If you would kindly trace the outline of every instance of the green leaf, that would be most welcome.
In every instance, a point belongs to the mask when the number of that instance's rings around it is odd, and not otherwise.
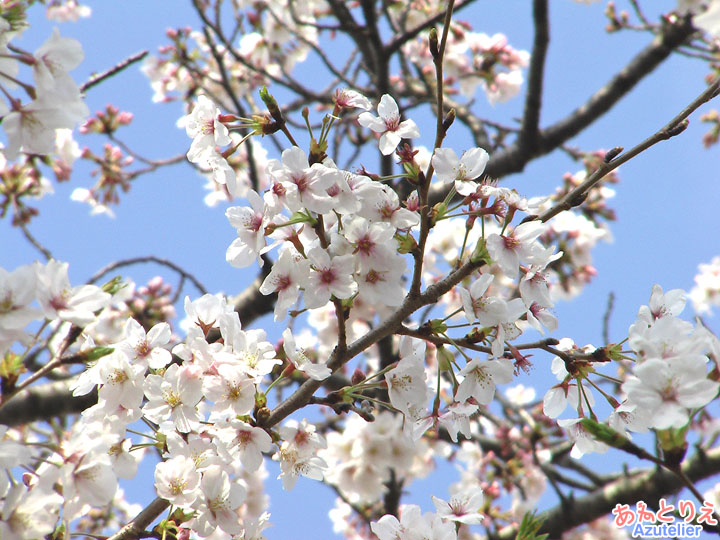
[[[545,520],[545,517],[536,516],[536,510],[525,514],[521,523],[517,534],[514,540],[545,540],[549,537],[547,533],[538,535],[537,532],[541,527]]]
[[[9,379],[13,378],[17,379],[17,377],[25,371],[23,364],[23,359],[22,357],[11,352],[7,352],[0,362],[0,377],[4,379]]]

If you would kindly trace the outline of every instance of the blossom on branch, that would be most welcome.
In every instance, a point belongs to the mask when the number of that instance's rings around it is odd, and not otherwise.
[[[389,155],[393,153],[402,139],[419,137],[420,133],[418,128],[414,121],[410,119],[401,122],[398,105],[390,95],[386,94],[382,96],[378,108],[379,118],[368,112],[361,113],[358,118],[358,122],[364,127],[368,128],[377,133],[381,134],[379,141],[379,149],[383,155]]]

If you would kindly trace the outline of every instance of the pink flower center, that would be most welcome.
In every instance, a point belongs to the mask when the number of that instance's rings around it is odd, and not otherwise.
[[[386,131],[395,131],[399,128],[400,124],[400,120],[399,116],[393,116],[388,118],[384,118],[384,122],[386,127]]]
[[[336,275],[334,269],[330,268],[327,268],[320,271],[320,280],[323,284],[328,285],[332,283],[336,280]]]

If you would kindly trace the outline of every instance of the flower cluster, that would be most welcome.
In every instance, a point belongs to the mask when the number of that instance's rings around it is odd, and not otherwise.
[[[33,53],[25,52],[20,54],[14,53],[8,48],[9,42],[17,33],[6,19],[0,17],[0,44],[4,57],[0,66],[0,72],[4,80],[14,81],[19,69],[18,61],[31,66],[35,85],[31,95],[32,101],[24,104],[18,99],[13,98],[9,107],[4,102],[0,102],[0,114],[3,118],[3,127],[8,138],[8,144],[3,152],[8,161],[16,159],[21,151],[36,154],[50,154],[55,148],[55,130],[61,128],[72,128],[88,116],[89,111],[81,98],[80,90],[68,73],[80,64],[84,56],[80,43],[75,39],[61,37],[58,30],[54,30],[50,38]],[[17,50],[13,44],[13,51]]]

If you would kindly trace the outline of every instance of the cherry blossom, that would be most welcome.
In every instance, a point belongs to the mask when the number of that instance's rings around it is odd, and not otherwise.
[[[337,182],[344,182],[344,173],[340,170],[317,163],[310,166],[305,152],[297,146],[283,151],[282,156],[282,161],[272,160],[268,163],[267,169],[269,177],[282,189],[283,197],[283,204],[292,212],[300,211],[306,208],[319,213],[326,213],[334,208],[334,200],[328,195],[327,190]]]
[[[155,469],[155,486],[159,496],[169,501],[174,505],[187,508],[193,503],[200,494],[199,490],[201,479],[200,473],[196,470],[195,463],[184,456],[178,456],[164,462],[159,463]]]
[[[681,428],[688,422],[689,409],[705,406],[717,395],[720,384],[707,378],[705,361],[695,356],[675,359],[669,362],[658,358],[651,358],[636,366],[633,371],[635,376],[627,380],[623,385],[623,389],[634,403],[651,411],[652,417],[651,426],[660,429],[665,429],[670,427]]]
[[[422,358],[416,354],[403,356],[397,366],[385,374],[390,401],[394,407],[401,411],[413,420],[415,416],[414,411],[419,407],[426,408],[430,392],[427,386],[425,369]],[[406,338],[405,343],[409,344],[412,340]]]
[[[37,319],[42,315],[39,310],[30,306],[35,298],[36,284],[36,272],[32,266],[28,265],[16,268],[11,273],[0,267],[0,328],[0,332],[11,329],[22,329],[33,320]]]
[[[203,163],[206,156],[214,154],[216,146],[224,146],[230,144],[231,140],[228,133],[228,128],[218,120],[220,112],[213,102],[205,95],[199,95],[192,111],[184,120],[184,124],[187,134],[193,141],[187,155],[188,159],[192,162]]]
[[[571,456],[576,459],[582,457],[584,454],[593,452],[602,453],[606,452],[609,447],[605,444],[595,439],[584,427],[581,423],[582,418],[575,418],[571,419],[562,419],[557,421],[559,426],[565,429],[569,437],[574,443],[573,447],[571,451]]]
[[[497,262],[507,276],[513,278],[517,275],[519,264],[521,260],[526,262],[543,266],[547,263],[547,258],[551,256],[554,249],[547,250],[535,240],[545,231],[546,226],[538,221],[531,221],[517,225],[509,235],[490,234],[487,239],[487,248],[493,260]]]
[[[314,363],[307,357],[302,349],[297,347],[291,329],[287,328],[283,333],[283,348],[288,358],[295,368],[303,372],[309,377],[315,380],[325,380],[332,373],[325,363]]]
[[[700,314],[706,314],[711,312],[711,306],[715,306],[720,305],[720,256],[713,258],[711,262],[706,264],[700,264],[698,267],[698,273],[695,277],[695,286],[689,291],[688,296],[692,302],[696,312]]]
[[[144,385],[144,392],[148,400],[142,410],[147,418],[161,425],[161,430],[176,429],[183,433],[187,433],[197,428],[202,417],[195,407],[202,397],[202,382],[196,369],[191,366],[179,366],[173,363],[162,376],[154,374],[147,375]]]
[[[256,387],[253,380],[248,376],[243,365],[221,364],[216,368],[218,374],[214,376],[206,376],[203,380],[203,394],[210,400],[214,402],[213,410],[221,414],[226,411],[234,415],[245,415],[251,412],[255,404],[255,397]]]
[[[262,294],[267,295],[277,291],[278,298],[274,308],[274,317],[276,321],[284,319],[287,313],[287,309],[297,302],[300,288],[305,288],[308,282],[311,264],[292,248],[288,248],[281,251],[279,256],[274,264],[270,273],[263,282],[259,290]]]
[[[170,352],[162,347],[170,342],[171,334],[170,326],[166,323],[158,323],[147,332],[135,319],[129,318],[126,323],[124,329],[125,339],[116,345],[121,350],[133,361],[139,361],[153,369],[159,369],[165,367],[172,359]]]
[[[201,537],[206,537],[215,532],[217,527],[229,534],[240,534],[243,530],[243,524],[238,518],[237,509],[246,498],[246,489],[237,482],[232,482],[226,472],[219,465],[212,465],[203,471],[200,486],[200,493],[194,505],[197,514],[193,520],[192,527]]]
[[[477,524],[481,523],[484,516],[478,512],[483,503],[483,495],[481,490],[471,490],[459,493],[452,496],[449,503],[435,496],[431,497],[440,517],[459,523],[470,524]]]
[[[256,471],[260,467],[263,458],[262,453],[270,450],[272,444],[272,440],[268,434],[262,429],[258,427],[254,427],[238,419],[231,419],[226,426],[219,429],[217,437],[221,443],[219,450],[222,454],[226,454],[232,458],[237,458],[247,470]]]
[[[61,101],[62,94],[41,97],[16,109],[11,110],[3,119],[3,126],[8,138],[8,143],[3,152],[8,161],[16,159],[20,151],[31,154],[50,154],[55,148],[55,130],[59,128],[72,128],[88,116],[90,112],[85,105],[79,98],[79,92],[77,99]]]
[[[99,363],[99,375],[102,385],[99,390],[99,397],[105,401],[105,405],[110,409],[119,405],[127,409],[135,409],[141,406],[143,395],[143,388],[146,366],[139,364],[131,364],[131,359],[118,350]]]
[[[111,299],[110,295],[94,285],[82,285],[72,288],[68,276],[69,263],[61,263],[51,259],[45,266],[36,263],[36,269],[38,280],[38,299],[43,309],[45,316],[52,319],[57,317],[81,326],[85,326],[95,318],[95,313],[107,305]]]
[[[280,447],[279,451],[272,455],[272,459],[280,463],[281,473],[278,478],[282,480],[283,489],[288,490],[293,489],[300,475],[317,480],[322,480],[324,471],[328,466],[323,458],[317,455],[317,451],[326,446],[324,439],[313,431],[308,432],[305,421],[299,426],[293,422],[288,422],[286,427],[290,430],[284,432],[284,441]]]
[[[399,229],[407,229],[416,226],[419,222],[419,216],[417,213],[401,207],[399,198],[396,192],[384,184],[372,183],[364,183],[357,188],[356,192],[362,203],[361,209],[358,212],[359,215],[372,222],[386,222]]]
[[[270,209],[266,207],[264,201],[256,192],[249,190],[247,196],[252,208],[242,207],[231,207],[226,212],[226,216],[231,224],[237,229],[237,237],[228,248],[226,254],[226,260],[234,266],[242,268],[250,265],[257,261],[261,267],[264,261],[259,257],[269,249],[265,247],[265,227],[268,223],[270,218]]]
[[[84,54],[80,42],[74,39],[60,37],[59,29],[55,28],[50,38],[34,53],[35,61],[33,65],[33,73],[40,94],[58,92],[63,86],[70,85],[72,94],[79,95],[79,91],[75,85],[69,77],[68,72],[76,68],[84,60]]]
[[[454,182],[455,190],[461,195],[465,196],[474,193],[479,185],[476,181],[482,174],[489,159],[487,152],[481,148],[476,148],[466,151],[460,159],[452,148],[436,148],[432,160],[438,180],[444,183]]]
[[[333,257],[325,250],[318,246],[308,251],[308,258],[311,264],[311,268],[304,294],[305,302],[309,308],[317,308],[328,302],[332,295],[340,299],[350,298],[357,291],[357,285],[353,277],[354,263],[352,255],[344,255]]]
[[[458,372],[458,376],[464,377],[457,390],[455,396],[456,400],[462,402],[471,397],[475,398],[479,404],[489,404],[494,397],[496,385],[510,383],[513,378],[513,362],[508,359],[501,359],[481,361],[478,357],[469,362]]]
[[[340,89],[335,92],[334,100],[337,106],[343,108],[359,108],[366,111],[372,108],[370,100],[355,90],[349,89]]]
[[[368,128],[377,133],[381,134],[379,141],[379,146],[380,150],[383,155],[390,155],[395,151],[402,138],[412,138],[420,136],[419,129],[413,120],[401,121],[398,105],[394,99],[388,94],[384,94],[381,98],[378,108],[379,117],[374,116],[368,112],[361,113],[358,118],[358,122],[364,127]]]
[[[52,533],[55,528],[63,500],[62,496],[50,490],[37,489],[30,489],[22,484],[15,484],[3,501],[0,511],[0,537],[12,539],[22,539],[41,538]]]

